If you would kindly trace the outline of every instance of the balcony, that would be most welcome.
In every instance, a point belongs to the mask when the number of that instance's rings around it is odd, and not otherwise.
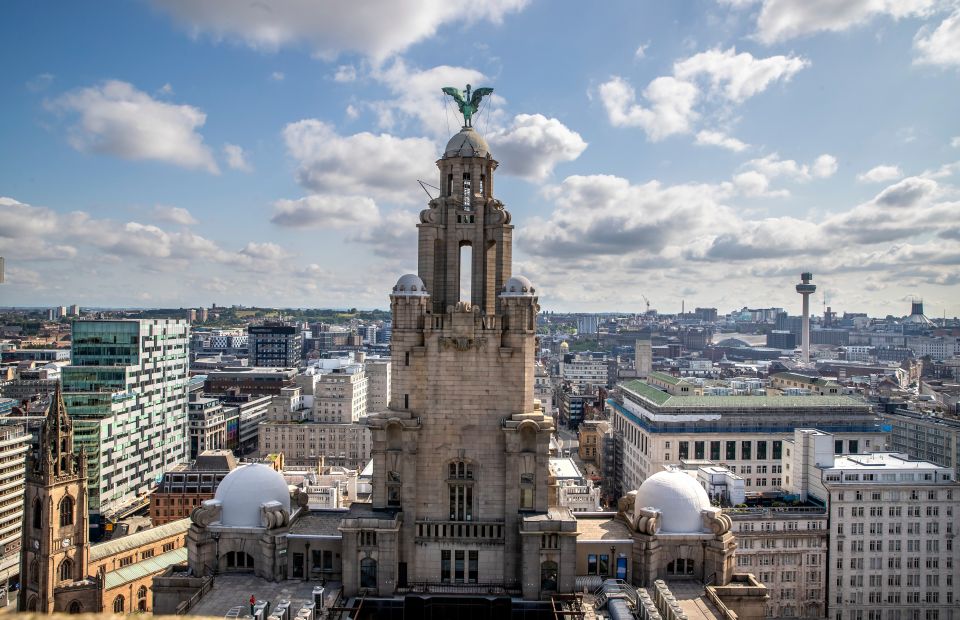
[[[418,540],[450,540],[480,542],[502,543],[504,538],[504,521],[440,521],[418,520],[416,524],[416,536]]]
[[[473,583],[462,583],[450,582],[422,581],[420,582],[410,582],[406,587],[397,587],[396,592],[400,594],[414,593],[421,594],[462,594],[485,595],[502,595],[514,597],[522,596],[521,583],[499,583],[495,582]]]

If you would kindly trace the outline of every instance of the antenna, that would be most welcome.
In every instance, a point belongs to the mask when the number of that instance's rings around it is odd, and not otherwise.
[[[432,196],[426,187],[429,187],[435,189],[439,192],[440,188],[432,185],[423,181],[418,179],[417,181],[421,187],[432,201],[434,199],[437,197]]]

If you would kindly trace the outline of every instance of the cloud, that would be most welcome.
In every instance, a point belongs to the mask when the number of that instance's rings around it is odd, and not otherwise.
[[[329,2],[315,2],[311,0],[262,0],[238,3],[233,0],[208,0],[202,3],[191,0],[154,0],[154,4],[171,14],[194,34],[208,33],[215,39],[238,39],[254,49],[272,50],[301,43],[310,46],[318,55],[329,58],[344,52],[356,52],[380,61],[432,36],[443,26],[460,22],[468,24],[480,21],[500,23],[506,15],[519,11],[525,7],[527,0],[491,0],[481,3],[459,0],[436,2],[428,0],[372,0],[365,2],[361,11],[351,3]]]
[[[809,61],[799,57],[778,55],[765,58],[757,58],[746,52],[736,53],[735,47],[725,50],[715,49],[702,52],[679,62],[674,65],[674,75],[680,80],[691,81],[704,76],[709,82],[711,91],[718,94],[735,103],[740,103],[766,90],[768,86],[777,81],[787,82],[798,72],[810,65]]]
[[[908,17],[928,15],[937,5],[937,0],[845,0],[839,3],[828,0],[814,1],[784,0],[764,0],[757,21],[757,38],[764,44],[771,44],[824,31],[839,32],[864,24],[877,16],[887,16],[896,20]]]
[[[435,176],[433,163],[438,155],[436,145],[427,138],[401,138],[386,134],[359,133],[348,136],[339,136],[331,125],[315,119],[308,119],[289,124],[282,130],[288,153],[298,162],[297,179],[300,184],[314,193],[368,196],[374,199],[404,203],[419,202],[415,180]]]
[[[271,73],[270,78],[273,81],[277,82],[281,82],[285,80],[285,73],[280,71],[275,71]]]
[[[209,149],[203,142],[203,138],[196,130],[205,124],[206,116],[200,109],[189,105],[179,105],[158,101],[126,82],[111,80],[95,86],[69,92],[47,103],[51,110],[73,112],[79,115],[78,121],[70,130],[69,143],[78,150],[107,154],[131,160],[153,160],[193,169],[200,169],[215,174],[220,172]]]
[[[756,170],[750,170],[745,172],[737,174],[733,177],[733,183],[741,194],[747,197],[756,197],[777,198],[789,196],[789,191],[783,190],[769,191],[770,180],[766,175]]]
[[[153,214],[156,219],[163,221],[186,226],[197,224],[197,221],[187,209],[179,207],[156,205],[153,210]]]
[[[620,76],[614,76],[599,87],[599,95],[611,124],[618,127],[640,127],[645,131],[649,140],[657,142],[671,135],[692,133],[694,123],[705,113],[739,104],[765,90],[775,82],[788,82],[795,74],[809,65],[809,61],[801,57],[780,55],[763,58],[757,58],[746,52],[737,53],[735,47],[726,50],[714,49],[699,53],[674,63],[672,75],[658,77],[651,81],[643,92],[643,101],[639,102],[632,86]],[[731,147],[739,142],[708,142],[712,138],[719,139],[717,132],[709,131],[697,143]]]
[[[371,224],[357,229],[349,238],[350,241],[367,244],[376,255],[406,264],[415,265],[418,231],[416,226],[419,221],[418,215],[415,211],[403,209],[397,209],[384,214]]]
[[[174,94],[174,89],[170,83],[165,83],[157,92],[162,95],[169,96]]]
[[[875,199],[877,205],[889,207],[915,207],[919,200],[932,196],[936,191],[939,185],[933,180],[914,177],[910,177],[883,190]]]
[[[894,165],[878,165],[866,172],[857,175],[857,181],[863,183],[876,183],[885,182],[901,178],[903,174],[900,168]]]
[[[30,92],[40,92],[50,87],[56,77],[50,73],[41,73],[28,80],[25,85]]]
[[[226,158],[228,166],[232,169],[239,170],[245,172],[250,172],[254,169],[247,157],[247,155],[243,148],[237,145],[226,143],[223,147],[223,153]]]
[[[333,78],[336,82],[347,83],[355,81],[357,77],[357,73],[356,68],[352,65],[342,65],[337,68]]]
[[[698,115],[693,108],[699,94],[695,85],[667,76],[659,77],[650,82],[643,94],[647,107],[637,103],[635,91],[632,86],[619,76],[615,76],[599,87],[599,94],[611,124],[617,127],[641,127],[651,141],[659,141],[671,135],[691,132],[691,125]]]
[[[373,200],[360,196],[321,195],[317,194],[293,200],[283,199],[274,202],[274,214],[271,219],[274,224],[290,227],[309,227],[333,229],[356,225],[370,225],[376,223],[379,218],[379,211]]]
[[[783,160],[776,152],[764,157],[751,160],[745,163],[743,167],[754,169],[770,179],[782,177],[795,181],[805,182],[817,178],[826,178],[835,174],[838,166],[836,157],[828,154],[823,154],[817,157],[811,165],[801,164],[794,160]]]
[[[0,197],[0,237],[12,239],[19,239],[52,233],[57,230],[57,216],[54,211],[45,207],[38,207],[23,203],[8,197]]]
[[[740,152],[748,148],[749,145],[735,138],[728,136],[722,132],[707,130],[702,130],[696,134],[696,145],[716,146],[736,152]]]
[[[650,46],[650,42],[639,45],[637,48],[634,55],[635,59],[639,60],[646,57],[646,51]]]
[[[917,34],[914,41],[914,46],[918,53],[915,63],[920,64],[929,64],[947,67],[960,67],[960,10],[957,10],[941,22],[939,26],[931,32],[928,27],[922,28]]]
[[[549,119],[540,114],[519,114],[514,119],[510,127],[492,132],[486,136],[495,157],[501,162],[504,173],[536,181],[545,180],[552,172],[554,167],[560,163],[573,161],[579,157],[588,145],[577,132],[571,130],[554,117]]]
[[[255,242],[249,242],[240,252],[240,254],[258,260],[274,261],[288,259],[291,255],[278,245],[274,243],[268,242],[259,243]]]
[[[960,148],[960,136],[956,136],[952,138],[950,143],[952,148]]]

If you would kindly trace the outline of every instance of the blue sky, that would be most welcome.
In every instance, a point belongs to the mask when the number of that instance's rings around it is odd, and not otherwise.
[[[459,123],[440,86],[489,85],[497,92],[475,121],[501,163],[495,188],[516,224],[514,269],[536,282],[545,310],[643,310],[643,294],[663,312],[712,305],[724,312],[746,305],[800,307],[792,286],[808,268],[834,310],[903,315],[910,295],[923,297],[929,315],[960,315],[960,113],[960,5],[951,0],[747,0],[583,3],[547,0],[310,2],[305,0],[156,0],[151,2],[5,3],[0,28],[0,254],[6,257],[7,281],[0,289],[0,304],[174,306],[229,304],[384,307],[395,278],[416,268],[415,224],[426,199],[416,179],[436,183],[434,160]]]

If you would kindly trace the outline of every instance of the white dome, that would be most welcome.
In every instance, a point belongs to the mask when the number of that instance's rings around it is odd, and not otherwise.
[[[694,478],[680,471],[660,471],[644,481],[637,492],[635,503],[635,512],[641,508],[653,508],[661,512],[659,532],[688,534],[704,532],[701,511],[711,507],[710,501],[706,492]]]
[[[523,276],[513,276],[506,283],[501,293],[501,296],[515,297],[520,296],[533,296],[536,291],[529,279]]]
[[[262,527],[261,504],[273,501],[278,502],[289,514],[290,508],[290,492],[287,484],[282,475],[270,467],[260,464],[251,464],[235,468],[221,481],[216,490],[215,499],[220,501],[222,506],[220,521],[222,525],[242,527]]]
[[[486,157],[489,153],[489,147],[485,140],[471,127],[464,127],[461,131],[452,137],[449,141],[444,152],[444,158],[457,157]]]
[[[393,294],[401,296],[427,296],[429,295],[422,280],[415,274],[404,274],[397,282],[393,289]]]

